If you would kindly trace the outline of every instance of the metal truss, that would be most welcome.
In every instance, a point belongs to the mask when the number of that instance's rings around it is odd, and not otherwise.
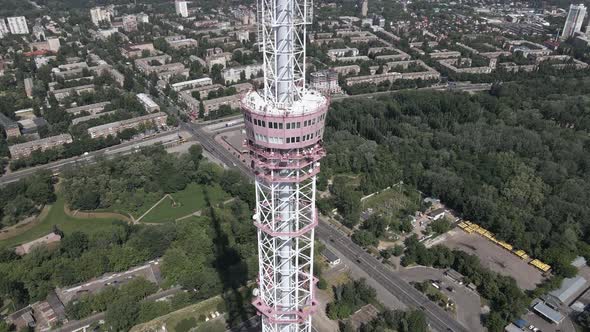
[[[259,48],[263,56],[264,68],[264,89],[263,96],[268,104],[280,109],[287,109],[293,102],[301,99],[305,84],[305,67],[306,25],[311,23],[312,0],[259,0],[257,4],[258,20]]]

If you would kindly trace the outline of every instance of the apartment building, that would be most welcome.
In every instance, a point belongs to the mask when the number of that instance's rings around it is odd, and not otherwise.
[[[160,109],[159,105],[153,101],[153,99],[148,95],[144,93],[141,93],[136,96],[138,100],[142,105],[146,111],[151,113],[152,112],[159,111]]]
[[[126,129],[136,128],[143,124],[151,123],[158,127],[166,127],[167,114],[162,112],[158,112],[126,120],[119,121],[98,126],[92,127],[87,130],[91,138],[107,137],[109,135],[115,136],[122,131]]]
[[[57,100],[61,101],[67,97],[74,93],[78,93],[78,94],[86,92],[94,92],[96,87],[92,84],[88,85],[85,85],[76,87],[53,90],[52,92]]]
[[[171,85],[171,88],[175,91],[179,91],[187,89],[191,89],[203,86],[207,86],[213,84],[212,79],[208,77],[205,77],[193,80],[192,80],[176,83]]]
[[[262,72],[263,68],[263,64],[256,64],[252,65],[248,65],[228,68],[222,70],[222,77],[224,81],[228,84],[234,83],[240,81],[242,77],[247,80],[253,77],[257,77]]]
[[[20,16],[16,17],[8,17],[7,20],[9,30],[11,34],[29,34],[29,29],[27,25],[26,18],[23,16]]]
[[[85,112],[91,114],[96,114],[101,112],[104,111],[105,107],[111,103],[107,101],[108,102],[104,102],[86,105],[70,108],[66,109],[65,111],[69,114],[73,116],[79,115],[83,112]]]
[[[33,151],[38,150],[44,151],[50,149],[62,146],[65,144],[71,143],[73,142],[71,134],[62,134],[55,136],[49,137],[15,145],[9,146],[9,149],[12,159],[17,159],[24,158],[30,156]]]
[[[7,138],[16,137],[22,136],[17,122],[9,118],[2,113],[0,113],[0,127],[2,127],[5,133]]]
[[[212,112],[218,110],[221,106],[226,105],[232,108],[232,109],[236,109],[240,107],[240,94],[229,96],[212,99],[203,101],[204,108],[204,112],[205,116]]]

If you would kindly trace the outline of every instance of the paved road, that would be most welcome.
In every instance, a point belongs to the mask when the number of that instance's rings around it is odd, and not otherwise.
[[[316,233],[321,240],[328,240],[330,245],[349,259],[353,259],[375,280],[382,285],[403,303],[410,307],[421,309],[426,315],[431,327],[439,331],[469,331],[436,304],[432,302],[412,286],[400,278],[397,273],[389,269],[382,263],[374,257],[352,242],[348,236],[328,222],[321,218],[321,222],[316,229]]]
[[[229,167],[235,168],[251,179],[253,179],[253,176],[249,168],[217,142],[215,141],[214,136],[217,133],[209,133],[203,130],[202,125],[191,123],[182,123],[181,126],[182,129],[190,132],[193,136],[203,147],[207,151],[222,162]]]

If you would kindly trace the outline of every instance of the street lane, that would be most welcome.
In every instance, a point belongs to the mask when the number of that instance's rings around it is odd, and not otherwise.
[[[426,315],[431,327],[439,331],[452,331],[459,332],[461,331],[468,332],[468,330],[441,308],[409,284],[396,275],[397,274],[353,242],[341,231],[328,222],[321,218],[316,231],[318,238],[332,246],[339,252],[350,260],[360,262],[359,266],[375,280],[387,289],[405,305],[422,310]]]
[[[47,164],[32,167],[6,174],[0,177],[0,186],[11,183],[32,175],[41,170],[51,170],[55,175],[67,167],[79,163],[92,162],[96,156],[97,157],[108,156],[109,158],[115,155],[119,155],[132,152],[135,146],[145,146],[146,142],[154,144],[164,137],[171,135],[178,135],[178,130],[173,130],[160,133],[141,140],[127,142],[100,150],[90,152],[86,155],[78,156],[66,159],[54,161]]]

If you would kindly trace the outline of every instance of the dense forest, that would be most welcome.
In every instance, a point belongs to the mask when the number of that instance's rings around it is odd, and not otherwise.
[[[521,82],[496,84],[489,93],[475,94],[439,92],[404,92],[372,99],[351,99],[333,104],[328,116],[328,125],[325,136],[328,153],[323,164],[326,178],[338,174],[360,174],[360,185],[346,190],[367,194],[402,181],[407,184],[413,185],[426,194],[438,197],[450,207],[460,211],[465,217],[483,225],[505,240],[551,264],[557,274],[571,275],[570,261],[578,254],[589,256],[590,224],[590,208],[587,202],[590,197],[590,140],[587,133],[590,128],[590,78],[548,78]],[[345,212],[354,212],[353,218],[358,216],[358,208],[351,208],[343,195],[333,204]]]
[[[0,190],[0,229],[13,225],[27,217],[32,216],[37,214],[42,206],[55,201],[55,196],[50,171],[41,171],[33,176],[17,182],[8,184]]]

